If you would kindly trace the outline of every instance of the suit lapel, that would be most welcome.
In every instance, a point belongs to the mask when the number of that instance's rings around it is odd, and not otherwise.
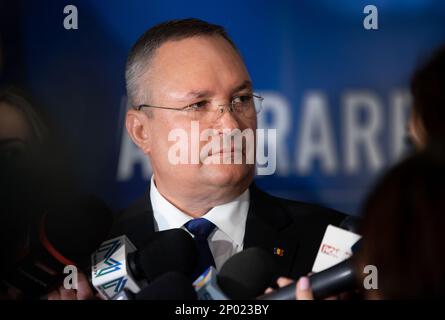
[[[295,254],[298,247],[298,233],[293,222],[279,202],[274,201],[272,197],[258,189],[253,183],[250,189],[251,193],[250,204],[246,225],[244,241],[244,248],[259,247],[272,254],[279,268],[280,275],[289,276],[291,272],[294,261]]]
[[[145,246],[146,242],[150,239],[155,231],[154,217],[150,197],[150,188],[149,186],[143,196],[141,197],[128,208],[125,211],[124,215],[122,217],[124,220],[117,224],[119,227],[118,232],[114,231],[115,234],[126,234],[137,248],[141,248]]]

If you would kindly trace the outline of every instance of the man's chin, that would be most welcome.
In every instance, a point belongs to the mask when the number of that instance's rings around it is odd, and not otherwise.
[[[229,186],[238,186],[249,185],[253,179],[254,168],[253,165],[248,165],[242,164],[238,165],[234,164],[210,164],[206,165],[203,165],[202,170],[205,170],[205,178],[208,183],[214,185],[222,187]]]

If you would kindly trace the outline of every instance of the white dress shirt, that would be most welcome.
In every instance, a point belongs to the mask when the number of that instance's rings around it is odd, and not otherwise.
[[[210,221],[216,226],[208,238],[209,246],[213,256],[217,270],[219,270],[228,258],[242,250],[246,223],[250,200],[249,188],[235,199],[230,202],[214,207],[202,217]],[[150,198],[153,210],[155,226],[156,231],[162,231],[177,228],[181,228],[185,230],[184,224],[194,218],[186,214],[177,208],[159,193],[156,187],[153,175],[151,179]]]

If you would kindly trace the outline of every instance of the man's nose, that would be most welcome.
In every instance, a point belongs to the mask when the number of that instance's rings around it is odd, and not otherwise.
[[[220,112],[219,118],[217,120],[215,126],[218,129],[239,129],[239,123],[236,112],[231,106],[232,105],[226,105],[222,106],[219,106],[219,110],[216,112]]]

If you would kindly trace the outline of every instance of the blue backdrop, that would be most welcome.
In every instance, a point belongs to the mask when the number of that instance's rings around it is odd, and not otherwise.
[[[265,97],[265,109],[259,120],[261,127],[277,128],[277,170],[274,175],[257,177],[260,187],[276,195],[318,203],[354,214],[358,214],[361,201],[377,177],[403,154],[405,122],[409,111],[410,99],[408,90],[409,76],[417,64],[445,39],[445,6],[438,1],[402,0],[382,1],[179,1],[130,0],[126,1],[24,1],[20,7],[20,45],[23,50],[20,63],[23,70],[23,85],[45,108],[51,119],[61,129],[63,140],[72,151],[76,175],[85,190],[99,194],[115,209],[125,207],[145,190],[150,172],[147,162],[126,136],[123,125],[125,110],[124,65],[129,48],[145,30],[158,22],[175,18],[196,17],[224,26],[237,44],[245,60],[257,91]],[[69,4],[76,5],[79,16],[78,30],[65,30],[63,26],[63,8]],[[365,30],[363,26],[363,7],[373,3],[378,9],[378,30]]]

